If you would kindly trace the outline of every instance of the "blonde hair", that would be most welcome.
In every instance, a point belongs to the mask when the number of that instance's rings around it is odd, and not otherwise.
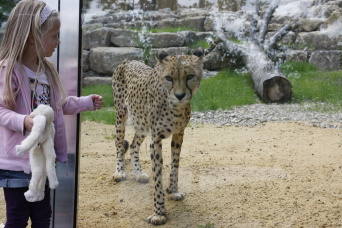
[[[29,34],[31,33],[34,38],[34,45],[36,50],[38,67],[37,73],[41,71],[45,72],[46,75],[51,88],[50,90],[51,100],[50,98],[51,106],[55,106],[55,100],[60,106],[64,103],[66,98],[66,94],[59,79],[58,73],[54,65],[44,57],[43,37],[56,23],[60,23],[59,13],[54,10],[49,17],[45,20],[43,24],[40,23],[41,12],[47,4],[45,2],[37,0],[21,0],[11,12],[7,23],[4,38],[0,50],[0,60],[4,60],[0,67],[6,62],[5,81],[3,92],[3,102],[6,107],[13,109],[16,105],[15,100],[15,96],[18,91],[14,93],[12,87],[12,78],[14,67],[16,63],[22,64],[22,60],[26,50],[28,43]],[[58,90],[60,95],[58,98],[54,92],[54,88]]]

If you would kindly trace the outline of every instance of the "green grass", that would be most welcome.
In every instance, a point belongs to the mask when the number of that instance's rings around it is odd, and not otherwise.
[[[247,105],[257,103],[258,99],[252,87],[252,81],[248,74],[237,73],[231,70],[224,70],[214,77],[202,80],[200,88],[194,96],[192,100],[192,110],[197,111],[202,111],[222,109],[230,109],[236,106]]]
[[[342,112],[342,71],[335,71],[327,72],[318,70],[316,67],[306,63],[297,63],[291,62],[282,65],[281,67],[291,82],[293,95],[292,103],[301,103],[311,102],[314,104],[311,111],[328,112]],[[202,80],[200,88],[194,96],[191,103],[193,111],[204,111],[221,109],[225,110],[244,105],[260,103],[260,100],[253,89],[253,83],[249,75],[245,73],[238,73],[231,70],[222,70],[217,76]],[[83,88],[82,95],[97,94],[103,96],[104,100],[103,108],[94,112],[85,112],[81,114],[82,121],[86,120],[110,124],[115,124],[116,119],[111,85],[99,85],[97,86],[87,86]]]
[[[207,49],[210,48],[211,44],[210,44],[205,40],[199,40],[195,42],[188,45],[188,47],[192,49],[196,49],[200,47],[205,48],[203,49]]]
[[[325,103],[332,104],[336,107],[342,107],[342,71],[320,71],[315,67],[309,64],[305,63],[295,63],[291,62],[283,65],[282,66],[283,71],[288,77],[292,85],[293,98],[292,102],[297,103],[309,102],[320,103]]]
[[[186,27],[180,26],[182,27],[173,27],[159,28],[155,28],[151,29],[151,32],[154,33],[159,33],[166,32],[175,33],[183,31],[187,31],[200,32]]]
[[[83,121],[85,120],[97,122],[108,124],[115,124],[116,118],[113,98],[111,85],[97,85],[95,86],[87,86],[83,87],[82,91],[82,95],[98,94],[102,96],[104,100],[104,104],[100,110],[83,112],[81,115],[81,120]]]

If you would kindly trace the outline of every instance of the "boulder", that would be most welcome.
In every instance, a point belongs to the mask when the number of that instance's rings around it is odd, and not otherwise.
[[[285,57],[286,61],[303,62],[307,62],[308,60],[308,52],[303,50],[287,50],[285,53]]]
[[[309,8],[309,14],[311,17],[324,18],[329,18],[331,15],[335,10],[339,10],[339,7],[337,5],[321,4],[319,5],[313,6]]]
[[[85,50],[89,50],[93,48],[100,47],[107,47],[111,45],[111,34],[113,30],[112,28],[103,27],[103,28],[96,29],[91,31],[85,32],[83,38],[83,47]]]
[[[192,44],[198,40],[197,34],[195,32],[191,31],[182,31],[178,33],[183,36],[184,36],[185,40],[184,41],[184,46],[188,46],[188,45]]]
[[[299,20],[299,30],[303,32],[308,32],[317,31],[321,28],[320,27],[324,21],[323,19],[308,18],[304,18]]]
[[[192,30],[197,31],[205,31],[204,27],[204,23],[206,18],[205,16],[199,16],[197,17],[191,17],[177,20],[176,23],[176,27],[185,27]]]
[[[111,33],[111,42],[114,46],[123,47],[139,47],[140,40],[139,35],[140,34],[136,31],[123,29],[113,29]]]
[[[88,77],[83,77],[82,81],[82,85],[85,86],[102,85],[107,84],[111,85],[112,83],[112,78],[110,77],[103,77],[92,76]]]
[[[207,17],[211,16],[211,14],[207,9],[195,8],[184,8],[182,9],[178,9],[177,12],[179,19],[183,19],[197,17]]]
[[[101,23],[94,23],[92,24],[86,24],[82,25],[83,32],[86,32],[98,29],[103,27],[103,24]]]
[[[341,20],[341,12],[339,10],[335,10],[330,16],[323,24],[323,28],[327,28],[331,25],[338,21],[339,20]]]
[[[171,12],[173,11],[146,11],[143,16],[144,20],[149,21],[158,21],[166,19],[176,19],[177,17],[178,16]]]
[[[215,21],[210,17],[206,17],[204,21],[204,31],[214,31],[215,25]]]
[[[174,33],[167,32],[163,33],[153,33],[149,35],[149,41],[153,48],[157,48],[176,47],[180,47],[184,45],[185,41],[185,37],[182,35],[178,33]]]
[[[159,28],[171,27],[175,27],[176,23],[176,19],[174,18],[170,18],[172,19],[164,19],[159,21],[156,27]]]
[[[118,65],[122,63],[125,59],[132,60],[137,60],[142,59],[143,52],[142,49],[136,48],[127,48],[105,47],[98,47],[92,49],[89,55],[90,69],[95,71],[101,74],[112,74]]]
[[[318,66],[319,69],[324,70],[340,70],[341,68],[341,56],[342,52],[340,51],[335,51],[316,51],[312,52],[309,59],[309,63],[314,64],[312,65]]]
[[[335,50],[339,48],[340,42],[338,38],[339,37],[331,37],[327,34],[323,32],[319,32],[317,31],[315,32],[299,33],[296,40],[295,44],[299,47],[307,47],[312,50]]]
[[[243,65],[242,58],[240,57],[234,56],[230,56],[219,50],[215,49],[213,51],[208,54],[204,57],[204,69],[212,71],[228,68],[241,68]]]

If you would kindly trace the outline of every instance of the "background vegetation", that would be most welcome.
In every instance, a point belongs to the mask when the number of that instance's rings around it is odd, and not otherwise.
[[[319,70],[315,67],[307,63],[302,63],[289,62],[280,66],[288,77],[293,87],[293,94],[292,103],[302,104],[307,102],[311,102],[318,105],[314,105],[315,111],[328,112],[342,112],[342,71],[334,71],[328,72]],[[225,70],[220,72],[217,76],[202,80],[200,88],[194,96],[192,100],[192,111],[204,111],[221,109],[226,110],[240,106],[261,103],[260,99],[255,93],[253,89],[253,83],[248,74],[244,72],[237,72],[230,70]],[[95,112],[84,112],[82,115],[82,120],[87,120],[106,123],[107,124],[115,124],[115,114],[112,91],[111,85],[98,85],[96,86],[87,86],[83,88],[83,95],[95,93],[102,95],[105,101],[102,109]]]

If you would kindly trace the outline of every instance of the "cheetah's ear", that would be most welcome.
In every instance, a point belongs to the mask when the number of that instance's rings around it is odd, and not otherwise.
[[[200,58],[201,60],[204,56],[204,51],[202,47],[200,47],[194,51],[193,54],[194,55]]]
[[[168,55],[165,51],[160,51],[156,54],[156,58],[158,62],[162,62]]]

